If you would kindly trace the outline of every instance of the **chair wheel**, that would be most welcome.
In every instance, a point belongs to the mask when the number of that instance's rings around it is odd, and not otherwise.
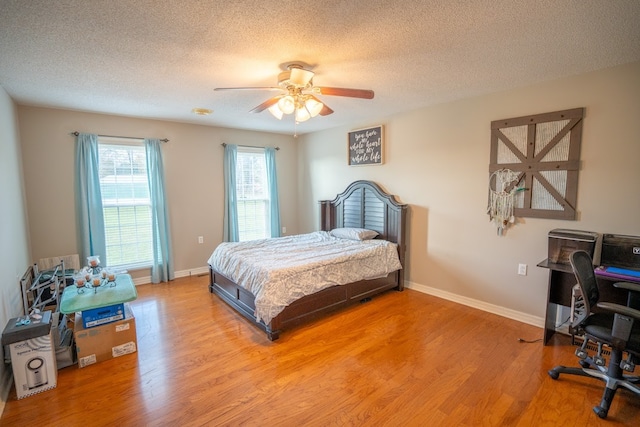
[[[553,379],[555,380],[559,378],[559,373],[553,369],[548,371],[548,375]]]
[[[604,419],[608,416],[607,415],[608,411],[600,406],[595,406],[593,409],[593,411],[597,414],[599,418]]]
[[[624,360],[620,362],[620,368],[628,372],[633,372],[635,369],[635,364],[632,363],[628,361],[624,361]]]

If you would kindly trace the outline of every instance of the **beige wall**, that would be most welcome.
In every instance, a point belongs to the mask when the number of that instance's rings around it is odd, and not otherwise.
[[[535,266],[547,256],[547,232],[555,228],[568,228],[602,232],[640,235],[640,198],[638,192],[640,181],[640,63],[627,65],[555,81],[436,106],[391,117],[387,119],[302,136],[299,150],[299,203],[301,232],[318,229],[317,200],[333,197],[353,180],[364,179],[374,180],[409,206],[407,279],[412,287],[540,325],[545,312],[548,272]],[[498,237],[486,214],[491,121],[573,108],[585,107],[578,199],[578,221],[566,221],[523,218],[502,237]],[[350,130],[380,124],[385,125],[386,141],[384,165],[349,167],[346,162],[346,135]],[[517,276],[518,263],[528,264],[528,276]]]
[[[22,301],[19,283],[19,279],[31,263],[29,253],[29,240],[26,210],[25,206],[21,165],[22,165],[15,105],[3,88],[0,86],[0,299],[0,326],[3,330],[9,320],[22,314]],[[4,363],[0,361],[0,415],[4,408],[10,384],[11,372]]]
[[[407,272],[409,286],[540,325],[546,302],[547,271],[535,266],[546,257],[548,231],[556,227],[640,235],[637,213],[640,209],[640,201],[636,189],[640,178],[638,138],[640,127],[640,62],[538,85],[445,104],[393,116],[383,120],[301,136],[296,140],[290,136],[24,106],[18,107],[32,259],[77,252],[73,198],[73,139],[68,133],[75,130],[113,135],[148,136],[172,139],[164,148],[176,269],[183,272],[203,268],[210,253],[222,237],[222,142],[252,145],[278,145],[278,177],[280,186],[282,222],[290,234],[318,229],[318,200],[333,197],[355,179],[372,179],[410,205]],[[523,218],[502,237],[498,237],[486,214],[490,121],[565,109],[586,107],[578,200],[579,221],[564,221]],[[348,167],[346,163],[346,134],[349,130],[379,124],[385,125],[385,163],[380,166]],[[528,264],[528,276],[517,276],[518,263]],[[196,244],[199,234],[205,237],[205,245]]]
[[[288,235],[298,230],[296,211],[297,205],[297,144],[292,136],[219,128],[189,124],[23,106],[19,106],[18,111],[25,172],[24,176],[29,214],[29,225],[33,260],[78,252],[74,204],[74,138],[69,132],[78,131],[109,135],[167,138],[171,141],[163,146],[163,152],[175,265],[176,271],[184,274],[197,269],[202,270],[216,245],[222,241],[223,206],[224,198],[222,162],[223,150],[221,143],[262,146],[279,146],[276,162],[278,170],[282,225],[287,227]],[[133,273],[134,277],[148,276],[148,270]],[[204,244],[198,244],[197,236],[204,236]]]

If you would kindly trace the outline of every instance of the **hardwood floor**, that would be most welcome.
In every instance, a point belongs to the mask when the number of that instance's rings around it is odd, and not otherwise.
[[[63,426],[212,426],[225,425],[268,426],[421,426],[429,425],[462,426],[555,426],[640,425],[640,400],[625,390],[619,390],[606,421],[600,420],[590,409],[600,401],[603,385],[597,380],[563,377],[554,382],[545,372],[556,364],[575,365],[574,348],[566,339],[546,348],[539,342],[522,344],[517,338],[539,339],[543,330],[410,290],[390,292],[307,325],[283,333],[277,342],[269,342],[264,334],[207,291],[208,276],[177,279],[169,284],[138,286],[138,299],[131,304],[136,318],[138,352],[81,369],[77,365],[59,370],[57,388],[17,401],[13,389],[0,420],[2,426],[46,425]]]

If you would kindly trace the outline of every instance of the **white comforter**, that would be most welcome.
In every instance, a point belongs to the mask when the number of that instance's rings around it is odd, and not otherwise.
[[[288,305],[298,299],[334,285],[342,285],[360,280],[379,278],[402,268],[398,256],[396,244],[382,240],[372,240],[360,241],[337,238],[323,231],[313,233],[254,241],[222,243],[215,250],[208,261],[213,268],[249,291],[255,296],[255,317],[267,324]]]

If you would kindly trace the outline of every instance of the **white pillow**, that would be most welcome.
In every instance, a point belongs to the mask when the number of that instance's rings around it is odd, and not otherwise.
[[[361,228],[352,228],[337,228],[330,231],[330,234],[335,237],[340,238],[354,240],[369,240],[374,238],[379,234],[375,231]]]

